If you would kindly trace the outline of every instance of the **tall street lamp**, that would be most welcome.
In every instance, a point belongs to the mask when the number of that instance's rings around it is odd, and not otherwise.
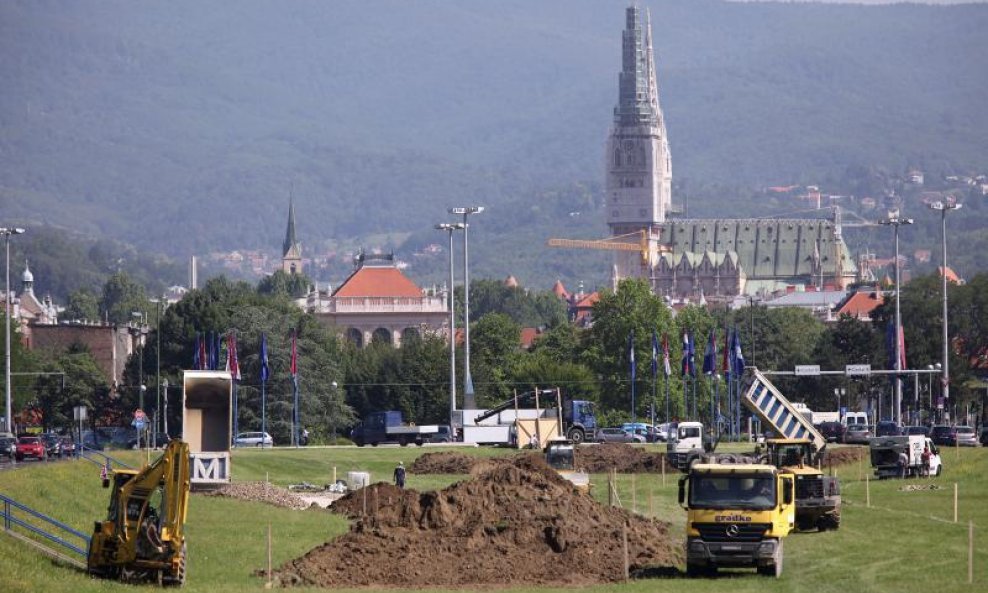
[[[10,322],[11,312],[10,303],[11,299],[10,286],[10,239],[11,235],[23,234],[26,229],[13,227],[2,227],[0,231],[0,235],[3,235],[5,240],[6,254],[5,309],[5,409],[6,432],[13,433],[12,410],[11,371],[11,333]]]
[[[901,372],[902,351],[901,334],[902,330],[901,323],[900,298],[901,287],[900,276],[899,245],[899,226],[913,224],[913,220],[900,217],[899,209],[889,210],[887,219],[880,221],[880,224],[894,226],[894,244],[895,300],[895,370]],[[893,419],[897,424],[901,424],[902,383],[901,377],[897,371],[895,378],[895,398]]]
[[[145,336],[147,331],[146,318],[146,313],[135,311],[131,313],[132,317],[138,319],[139,324],[135,330],[135,334],[138,338],[139,354],[139,366],[138,383],[139,399],[138,408],[144,413],[146,418],[144,398],[146,390],[143,374],[143,361]],[[138,428],[138,448],[140,448],[141,434],[144,428]]]
[[[476,214],[484,212],[484,207],[477,206],[475,207],[459,207],[451,208],[447,211],[452,214],[459,214],[463,216],[464,246],[464,334],[465,347],[464,356],[464,409],[476,409],[474,390],[470,368],[470,333],[469,296],[470,290],[469,279],[468,224],[467,219],[470,214]]]
[[[441,223],[434,226],[438,230],[448,231],[449,247],[449,281],[448,296],[449,318],[449,359],[450,371],[449,375],[450,407],[450,426],[454,425],[453,416],[456,409],[456,382],[455,359],[455,317],[453,292],[454,282],[454,268],[453,235],[454,231],[466,229],[466,225],[462,223]]]
[[[942,267],[942,342],[942,374],[941,378],[942,388],[942,396],[945,402],[949,400],[949,350],[948,327],[947,259],[946,236],[946,216],[948,211],[960,209],[963,205],[958,203],[952,198],[945,201],[937,201],[930,204],[930,209],[941,211]]]

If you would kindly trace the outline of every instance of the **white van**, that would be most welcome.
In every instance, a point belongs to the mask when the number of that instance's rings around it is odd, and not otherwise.
[[[842,423],[846,426],[844,427],[855,425],[869,425],[869,421],[867,413],[863,412],[847,412],[842,419]]]

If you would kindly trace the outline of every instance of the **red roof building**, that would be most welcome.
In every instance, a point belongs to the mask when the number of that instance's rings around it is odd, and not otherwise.
[[[376,340],[397,346],[410,337],[428,334],[440,334],[449,339],[447,291],[423,291],[397,268],[393,255],[379,256],[360,254],[354,261],[357,269],[325,300],[319,297],[308,301],[309,306],[323,321],[340,329],[348,339],[360,348]]]
[[[836,311],[837,316],[846,315],[856,318],[863,321],[872,321],[871,313],[878,307],[884,303],[884,295],[876,289],[873,290],[856,292],[849,297]]]

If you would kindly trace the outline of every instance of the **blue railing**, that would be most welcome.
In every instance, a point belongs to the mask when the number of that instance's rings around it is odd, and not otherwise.
[[[117,466],[129,469],[134,469],[132,466],[107,455],[99,450],[84,446],[81,448],[82,454],[82,458],[100,467],[107,466],[112,470],[114,463]],[[94,456],[101,458],[102,459],[95,459]]]
[[[16,528],[20,528],[48,540],[69,551],[82,557],[84,563],[88,552],[90,537],[50,517],[32,509],[0,493],[0,501],[3,511],[2,515],[4,530],[17,534]],[[26,520],[31,517],[41,521],[42,527]],[[43,527],[50,526],[51,533]]]

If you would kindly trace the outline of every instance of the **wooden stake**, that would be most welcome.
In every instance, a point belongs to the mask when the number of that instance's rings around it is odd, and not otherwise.
[[[958,523],[958,483],[954,482],[953,501],[953,519],[954,523]]]
[[[608,506],[614,506],[614,495],[613,497],[614,490],[613,473],[608,471]]]
[[[632,489],[631,498],[631,510],[633,513],[637,513],[637,497],[636,478],[636,474],[632,473],[631,476],[631,491]]]
[[[870,507],[870,479],[868,475],[866,473],[865,477],[866,487],[866,507]]]
[[[648,512],[650,517],[655,517],[654,506],[654,489],[650,487],[649,491],[648,506]]]
[[[623,568],[624,580],[627,582],[630,576],[629,569],[629,554],[628,543],[627,522],[623,526]]]
[[[333,471],[332,482],[334,485],[337,481],[337,467],[335,466],[333,466]]]
[[[361,488],[362,492],[362,504],[363,516],[367,516],[367,490],[368,486],[365,485]]]
[[[266,587],[271,588],[273,583],[272,580],[272,528],[269,522],[267,532],[267,582]]]
[[[974,541],[974,528],[973,521],[969,521],[969,536],[968,559],[968,577],[967,581],[969,585],[973,583]]]
[[[667,457],[663,456],[661,466],[662,482],[662,486],[665,487],[666,485],[666,458]]]

